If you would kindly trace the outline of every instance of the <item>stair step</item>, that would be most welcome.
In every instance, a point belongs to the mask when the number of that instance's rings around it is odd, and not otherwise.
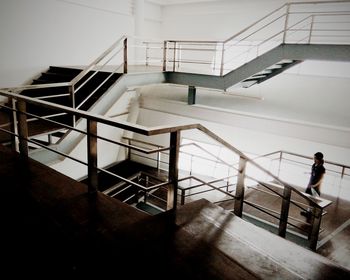
[[[69,89],[67,85],[67,87],[62,87],[44,88],[27,90],[23,90],[20,94],[25,95],[31,97],[36,97],[47,96],[52,95],[65,94],[69,93]]]
[[[51,136],[59,138],[63,137],[66,133],[66,132],[61,131],[57,131],[53,133],[52,132]]]
[[[241,82],[241,86],[244,88],[248,88],[252,86],[258,82],[258,80],[252,80],[250,81],[245,81]]]
[[[82,72],[82,69],[72,68],[68,67],[50,66],[48,70],[48,72],[52,73],[56,73],[68,75],[73,75],[75,76]]]
[[[40,79],[49,81],[62,82],[69,82],[77,75],[70,75],[58,73],[45,72],[41,74]]]
[[[164,212],[159,209],[151,205],[141,201],[136,204],[136,208],[137,208],[149,214],[154,215],[162,213],[162,212]]]

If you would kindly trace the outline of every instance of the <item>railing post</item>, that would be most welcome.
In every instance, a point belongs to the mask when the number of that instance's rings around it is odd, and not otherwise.
[[[245,187],[244,182],[246,167],[247,160],[245,158],[241,157],[240,156],[239,164],[237,180],[236,193],[235,192],[234,210],[234,214],[238,216],[238,217],[242,217],[243,209],[244,195]]]
[[[71,103],[72,108],[74,109],[76,108],[75,99],[75,88],[74,90],[75,85],[71,85],[69,88],[69,95]],[[76,121],[76,117],[74,114],[72,117],[72,126],[75,127]]]
[[[278,235],[284,238],[285,238],[286,234],[287,226],[289,211],[291,195],[291,188],[287,186],[284,187],[284,188],[282,204],[281,208],[281,212],[279,226]]]
[[[311,18],[310,32],[309,33],[308,44],[312,43],[311,42],[312,33],[314,21],[314,15],[312,15]]]
[[[123,66],[123,73],[128,73],[128,59],[127,50],[128,52],[127,45],[127,39],[126,37],[123,41],[123,61],[124,59]]]
[[[11,135],[11,146],[13,151],[19,151],[18,142],[18,140],[16,136],[14,135],[18,135],[17,117],[16,110],[16,101],[14,98],[10,98],[9,101],[12,105],[12,111],[10,115],[11,129],[11,133],[12,131],[13,135]]]
[[[191,155],[190,160],[190,171],[189,175],[192,175],[192,171],[193,159],[193,155]]]
[[[188,105],[194,105],[196,102],[196,87],[194,86],[189,85],[188,88]]]
[[[227,166],[228,170],[227,175],[228,176],[227,179],[227,184],[226,191],[229,192],[230,182],[230,170],[229,166]]]
[[[178,179],[178,161],[179,157],[180,137],[180,131],[175,131],[170,133],[170,144],[169,167],[169,176],[168,180],[170,183],[169,187],[168,185],[167,202],[167,210],[171,209],[176,210],[177,202]]]
[[[175,72],[176,66],[176,46],[177,46],[176,42],[174,42],[174,46],[173,61],[173,72]]]
[[[165,72],[167,68],[166,61],[167,63],[167,41],[164,41],[163,46],[163,72]]]
[[[150,43],[146,42],[146,50],[145,54],[146,58],[145,56],[146,60],[145,65],[148,66],[149,66],[149,59],[148,61],[149,57],[149,44]]]
[[[26,157],[28,157],[28,141],[27,143],[28,135],[28,131],[27,118],[25,113],[26,111],[26,105],[25,101],[19,100],[17,100],[17,118],[18,122],[17,124],[18,128],[19,142],[19,150],[20,154]]]
[[[286,13],[286,17],[284,26],[283,39],[282,43],[285,43],[286,39],[287,31],[288,27],[289,15],[290,7],[290,3],[288,3],[287,6]]]
[[[181,191],[181,203],[180,201],[181,205],[183,205],[185,204],[185,191],[183,188]]]
[[[279,164],[278,171],[277,175],[278,173],[278,178],[280,176],[281,166],[283,155],[283,151],[280,151]]]
[[[131,143],[130,139],[126,140],[128,141],[127,154],[128,159],[130,162],[131,158],[131,151],[130,147]]]
[[[322,215],[322,209],[317,207],[313,207],[312,213],[311,224],[311,230],[309,236],[309,247],[314,251],[316,251],[320,227]]]
[[[157,152],[157,171],[161,170],[160,169],[161,154],[161,152]],[[157,148],[159,149],[161,147],[158,146]]]
[[[225,43],[222,43],[222,48],[221,59],[220,72],[220,76],[223,76],[224,70],[224,57],[225,47]]]
[[[98,186],[98,182],[97,161],[97,136],[96,138],[97,132],[97,122],[92,120],[87,119],[87,150],[88,156],[87,154],[88,162],[88,190],[89,194],[94,194],[97,192]]]

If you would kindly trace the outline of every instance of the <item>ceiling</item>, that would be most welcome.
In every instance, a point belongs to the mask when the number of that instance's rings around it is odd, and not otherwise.
[[[194,3],[209,2],[214,2],[223,1],[221,0],[149,0],[147,1],[151,2],[164,6],[169,5],[186,4]]]

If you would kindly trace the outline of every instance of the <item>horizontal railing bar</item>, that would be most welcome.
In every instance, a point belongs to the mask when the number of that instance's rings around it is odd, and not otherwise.
[[[5,130],[2,128],[0,128],[0,130],[4,132],[12,135],[18,137],[16,138],[22,139],[26,141],[42,147],[50,151],[55,153],[72,160],[87,166],[88,164],[80,160],[70,156],[66,154],[53,149],[38,142],[34,140],[26,138],[21,137],[15,133],[11,132],[12,131]]]
[[[244,204],[245,203],[258,210],[264,212],[264,213],[273,217],[279,220],[280,220],[280,218],[266,211],[270,211],[276,214],[280,213],[278,212],[273,210],[262,206],[248,201],[244,200]],[[299,229],[300,230],[308,233],[308,231],[292,223],[288,222],[287,223],[287,224]],[[290,216],[288,216],[288,219],[292,219],[299,222],[304,223],[302,224],[310,225],[309,223],[301,221],[302,220],[294,219]]]
[[[153,146],[158,148],[162,148],[165,146],[155,144],[148,142],[140,140],[127,137],[123,136],[122,138],[128,140],[129,140],[140,143],[150,145],[148,146]]]
[[[212,185],[210,184],[212,183],[208,183],[201,179],[197,177],[194,176],[190,176],[186,178],[183,178],[177,181],[183,181],[189,179],[194,179],[216,190],[225,194],[234,198],[236,197],[230,193],[227,192],[222,190],[221,189],[216,187]]]
[[[26,85],[18,87],[2,88],[0,90],[9,91],[17,91],[28,90],[32,90],[44,88],[53,88],[58,87],[71,86],[71,82],[62,82],[58,83],[42,84],[30,85]]]
[[[97,170],[112,176],[117,178],[131,185],[133,185],[141,189],[146,190],[148,189],[143,186],[130,180],[119,175],[113,173],[105,169],[101,168],[97,168]]]
[[[214,48],[208,49],[204,49],[188,48],[183,48],[179,47],[173,48],[169,47],[171,48],[168,48],[168,50],[172,50],[187,51],[221,51],[215,48],[213,49]]]
[[[76,109],[71,108],[67,106],[56,104],[42,100],[37,100],[34,98],[23,96],[18,94],[0,90],[0,95],[3,95],[7,97],[11,97],[20,100],[33,104],[39,104],[40,106],[52,109],[60,110],[76,116],[92,120],[108,125],[128,130],[137,133],[147,135],[154,135],[173,132],[176,131],[193,129],[197,128],[200,124],[194,124],[174,126],[169,125],[167,126],[163,126],[153,127],[149,128],[141,125],[131,123],[124,121],[115,121],[99,115],[91,113]]]
[[[314,29],[313,27],[312,31],[314,32],[321,31],[319,32],[328,31],[333,31],[331,32],[338,31],[350,31],[350,29]],[[288,31],[302,31],[309,32],[310,30],[311,29],[306,29],[303,28],[299,29],[288,29]],[[312,38],[314,35],[313,33]]]
[[[73,86],[83,77],[91,70],[106,56],[119,44],[125,39],[128,38],[125,36],[123,36],[120,38],[115,42],[104,52],[97,58],[88,66],[78,75],[74,78],[71,82]]]
[[[307,159],[313,160],[313,157],[307,156],[292,152],[282,150],[278,152],[282,152],[282,154],[288,154],[293,156],[300,157]],[[333,165],[341,167],[349,168],[350,170],[350,166],[337,163],[331,161],[325,160],[324,163]]]
[[[168,60],[169,62],[182,63],[193,64],[197,64],[210,65],[213,63],[204,61],[187,60]]]
[[[137,146],[126,144],[119,141],[112,140],[101,136],[95,135],[92,134],[92,136],[96,137],[102,140],[115,144],[132,149],[146,154],[150,154],[159,152],[167,150],[171,149],[169,148],[171,147],[167,147],[156,149],[148,150],[141,148]]]
[[[213,189],[208,190],[200,191],[183,196],[185,197],[189,197],[200,194],[209,192],[216,191]],[[231,186],[233,186],[236,184],[228,184],[230,185],[225,185],[218,188],[222,189],[220,188],[224,189]],[[230,198],[232,199],[227,199],[227,201],[232,200],[235,198]],[[180,189],[185,191],[189,189]]]
[[[243,200],[243,202],[254,208],[259,210],[266,214],[271,216],[278,220],[280,220],[280,217],[270,213],[271,212],[278,214],[279,214],[278,212],[262,206],[246,200]]]
[[[40,100],[41,99],[47,99],[60,97],[69,96],[71,95],[68,93],[64,94],[60,94],[52,95],[43,96],[35,97],[35,98]]]
[[[232,40],[245,32],[260,22],[269,17],[278,11],[288,6],[285,4],[280,7],[274,10],[261,18],[256,21],[239,32],[225,40],[224,43],[226,43]]]

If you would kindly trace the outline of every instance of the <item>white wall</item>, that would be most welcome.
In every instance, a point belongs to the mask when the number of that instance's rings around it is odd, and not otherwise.
[[[318,142],[310,141],[304,139],[300,139],[288,136],[274,134],[233,125],[225,123],[221,123],[200,119],[193,115],[189,117],[163,111],[145,109],[141,109],[139,115],[138,124],[149,126],[154,126],[168,124],[180,125],[187,124],[200,123],[212,131],[238,149],[247,154],[251,154],[260,155],[281,150],[283,150],[305,155],[310,157],[317,151],[323,151],[326,160],[340,163],[350,165],[350,149]],[[192,139],[209,143],[213,143],[213,141],[202,133],[191,130],[182,132],[182,136]],[[140,139],[162,145],[169,143],[169,135],[166,134],[156,139],[135,134],[135,138]],[[179,107],[176,107],[177,111],[180,111]]]
[[[102,1],[84,0],[1,0],[0,5],[0,62],[0,87],[16,86],[26,82],[51,65],[86,65],[123,34],[133,35],[135,31],[133,0],[106,0]],[[318,122],[324,124],[349,128],[349,114],[347,109],[349,81],[346,77],[330,79],[324,78],[326,74],[321,77],[299,77],[298,82],[286,75],[281,75],[248,90],[231,89],[234,93],[262,98],[268,102],[263,103],[253,99],[249,102],[236,99],[230,103],[224,98],[212,98],[212,95],[198,95],[198,101],[205,105],[259,114],[268,111],[270,116],[282,118],[298,118],[302,117],[302,121]],[[155,38],[159,37],[168,38],[219,40],[229,37],[263,16],[287,2],[280,0],[224,1],[206,2],[195,4],[161,6],[145,0],[144,5],[144,24],[142,31],[144,36]],[[344,143],[349,143],[349,139],[339,138]],[[308,140],[304,134],[300,139]],[[332,138],[331,132],[326,138]],[[298,74],[303,71],[298,71],[293,74]],[[327,145],[331,142],[322,142]]]
[[[289,2],[306,2],[298,0],[293,1],[281,0],[251,0],[247,1],[233,0],[218,1],[195,3],[189,3],[185,5],[171,5],[163,7],[162,37],[169,39],[213,40],[225,40],[274,10]],[[310,3],[317,0],[311,0]]]
[[[230,143],[243,151],[260,155],[278,150],[285,150],[307,155],[318,149],[328,151],[328,160],[349,164],[350,142],[350,114],[346,108],[350,101],[350,97],[345,96],[346,91],[341,87],[337,88],[338,79],[320,79],[316,77],[302,89],[298,88],[303,84],[305,77],[289,74],[284,74],[280,81],[271,79],[270,83],[278,83],[281,88],[263,83],[246,95],[240,94],[230,95],[203,89],[197,89],[196,105],[187,105],[187,88],[182,86],[163,85],[143,87],[140,91],[142,98],[141,105],[143,109],[139,117],[139,124],[153,126],[158,125],[173,124],[175,125],[193,123],[207,124],[217,132],[219,136],[226,137]],[[291,84],[295,83],[295,87],[282,87],[286,83]]]
[[[72,0],[68,1],[62,0],[1,0],[0,5],[0,36],[1,40],[0,49],[0,87],[18,86],[29,81],[36,75],[45,70],[51,65],[87,65],[98,56],[122,35],[134,35],[133,0],[106,0],[102,1],[84,0]],[[149,14],[145,19],[144,32],[145,36],[159,37],[160,27],[160,7],[146,2],[145,8]]]

